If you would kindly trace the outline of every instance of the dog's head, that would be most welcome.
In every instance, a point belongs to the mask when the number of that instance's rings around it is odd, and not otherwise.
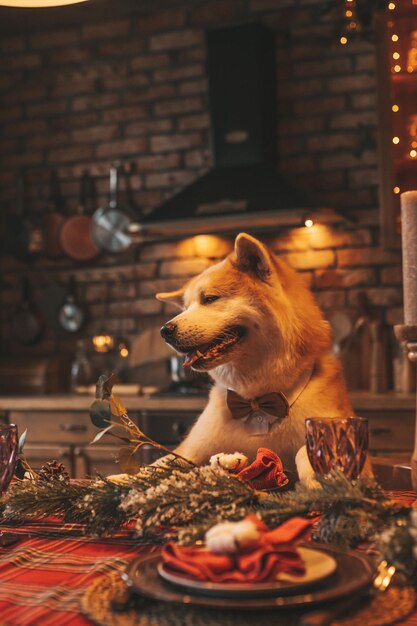
[[[234,250],[225,260],[209,268],[191,280],[180,290],[173,292],[156,294],[158,299],[176,304],[183,311],[164,325],[161,330],[161,335],[170,346],[185,357],[184,366],[199,370],[214,370],[215,378],[227,378],[227,372],[231,367],[236,372],[255,370],[261,361],[271,362],[271,358],[281,359],[283,367],[288,367],[298,359],[316,354],[328,348],[330,343],[330,331],[302,277],[282,261],[278,259],[260,242],[247,234],[241,234],[236,237]]]

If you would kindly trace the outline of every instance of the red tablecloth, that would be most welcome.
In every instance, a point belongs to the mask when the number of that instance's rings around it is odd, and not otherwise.
[[[15,545],[5,548],[0,548],[0,626],[7,626],[85,626],[91,624],[90,620],[81,614],[81,599],[87,587],[94,579],[115,569],[123,571],[128,561],[139,552],[150,551],[152,547],[141,546],[139,549],[134,541],[125,536],[99,541],[94,541],[77,536],[63,535],[63,530],[78,534],[76,527],[59,528],[31,525],[19,528],[17,532],[32,534],[29,538],[25,537]],[[47,531],[49,536],[41,536]]]
[[[91,626],[90,620],[81,613],[81,599],[86,589],[94,579],[115,569],[123,571],[127,562],[139,553],[153,550],[152,546],[140,546],[127,534],[110,539],[95,541],[77,536],[80,529],[76,526],[62,526],[44,523],[37,525],[25,525],[16,530],[24,535],[21,541],[9,548],[0,548],[0,626]],[[417,626],[417,609],[414,614],[402,622],[402,626]],[[396,499],[405,500],[414,500],[415,494],[405,493],[395,493]],[[31,537],[24,536],[29,532]]]

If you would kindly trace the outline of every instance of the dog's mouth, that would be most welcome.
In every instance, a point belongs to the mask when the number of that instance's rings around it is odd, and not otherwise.
[[[235,326],[224,331],[217,337],[210,342],[193,348],[193,350],[177,348],[177,350],[185,355],[183,367],[188,368],[192,366],[196,368],[203,366],[204,367],[222,356],[243,339],[246,333],[245,327],[239,326]]]

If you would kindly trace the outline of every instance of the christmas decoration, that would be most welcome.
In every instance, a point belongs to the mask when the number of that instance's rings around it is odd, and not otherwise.
[[[51,481],[52,480],[65,481],[69,481],[69,475],[66,471],[64,465],[55,460],[45,463],[41,468],[38,473],[38,478],[41,480]]]
[[[126,444],[130,454],[146,443],[170,453],[159,466],[140,466],[136,474],[117,481],[99,476],[96,480],[67,480],[66,473],[57,461],[46,464],[38,475],[12,483],[0,503],[0,512],[6,525],[49,516],[60,517],[64,523],[80,523],[86,536],[110,536],[125,527],[134,525],[138,541],[166,542],[172,539],[182,545],[201,543],[207,532],[218,524],[226,522],[241,522],[249,515],[271,529],[294,517],[315,518],[321,514],[321,521],[315,534],[319,540],[344,547],[353,546],[365,539],[375,541],[383,558],[408,575],[417,563],[417,516],[411,506],[395,503],[375,481],[365,477],[351,481],[338,469],[324,476],[316,475],[316,488],[297,483],[293,491],[260,491],[240,478],[245,469],[236,474],[222,468],[222,460],[234,469],[236,461],[244,463],[243,455],[217,455],[210,465],[198,467],[148,438],[131,420],[122,404],[111,392],[111,379],[101,380],[97,395],[100,410],[91,411],[93,418],[102,429],[94,441],[111,432]],[[261,455],[271,459],[275,453],[261,448]]]
[[[217,582],[258,582],[279,580],[280,574],[289,574],[293,576],[299,576],[305,573],[305,564],[293,542],[302,536],[311,523],[303,518],[292,518],[271,532],[255,515],[240,522],[228,524],[228,539],[218,542],[212,548],[206,541],[206,546],[182,547],[172,541],[162,548],[161,556],[166,570],[190,577],[194,580]],[[224,528],[227,524],[220,524],[209,530],[205,537],[214,534],[225,537]],[[234,534],[234,550],[229,540]],[[241,540],[244,545],[239,545]]]
[[[205,535],[205,544],[208,549],[217,553],[234,553],[241,549],[250,548],[258,544],[260,534],[260,530],[256,522],[257,518],[246,517],[244,520],[236,522],[221,522],[216,524],[207,531]]]
[[[248,462],[248,458],[244,455],[238,452],[228,454],[218,453],[210,457],[209,463],[214,469],[219,468],[233,472],[237,472],[246,467]]]
[[[346,45],[354,38],[360,37],[372,40],[374,37],[374,21],[375,13],[384,11],[391,8],[392,3],[385,0],[336,0],[328,0],[322,4],[320,11],[323,16],[330,13],[335,14],[335,21],[339,36],[340,45]]]

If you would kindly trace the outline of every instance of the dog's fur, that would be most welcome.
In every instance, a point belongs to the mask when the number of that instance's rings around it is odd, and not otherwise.
[[[331,331],[303,278],[254,238],[246,234],[241,234],[236,238],[234,251],[223,261],[209,268],[175,292],[156,294],[158,299],[177,304],[183,311],[166,324],[172,333],[166,340],[180,354],[188,355],[194,370],[207,370],[215,382],[205,409],[176,452],[198,464],[206,463],[214,453],[240,451],[253,460],[258,447],[268,447],[279,455],[287,469],[294,469],[296,464],[300,478],[308,481],[312,474],[304,448],[304,419],[313,416],[348,416],[353,414],[347,393],[339,361],[330,354]],[[226,392],[229,387],[245,398],[251,399],[273,391],[280,391],[287,395],[295,388],[305,372],[311,368],[313,372],[311,378],[283,421],[272,424],[268,433],[262,436],[249,434],[243,422],[232,418],[226,403]],[[244,337],[213,358],[197,358],[215,338],[232,338],[236,327],[244,330]]]

